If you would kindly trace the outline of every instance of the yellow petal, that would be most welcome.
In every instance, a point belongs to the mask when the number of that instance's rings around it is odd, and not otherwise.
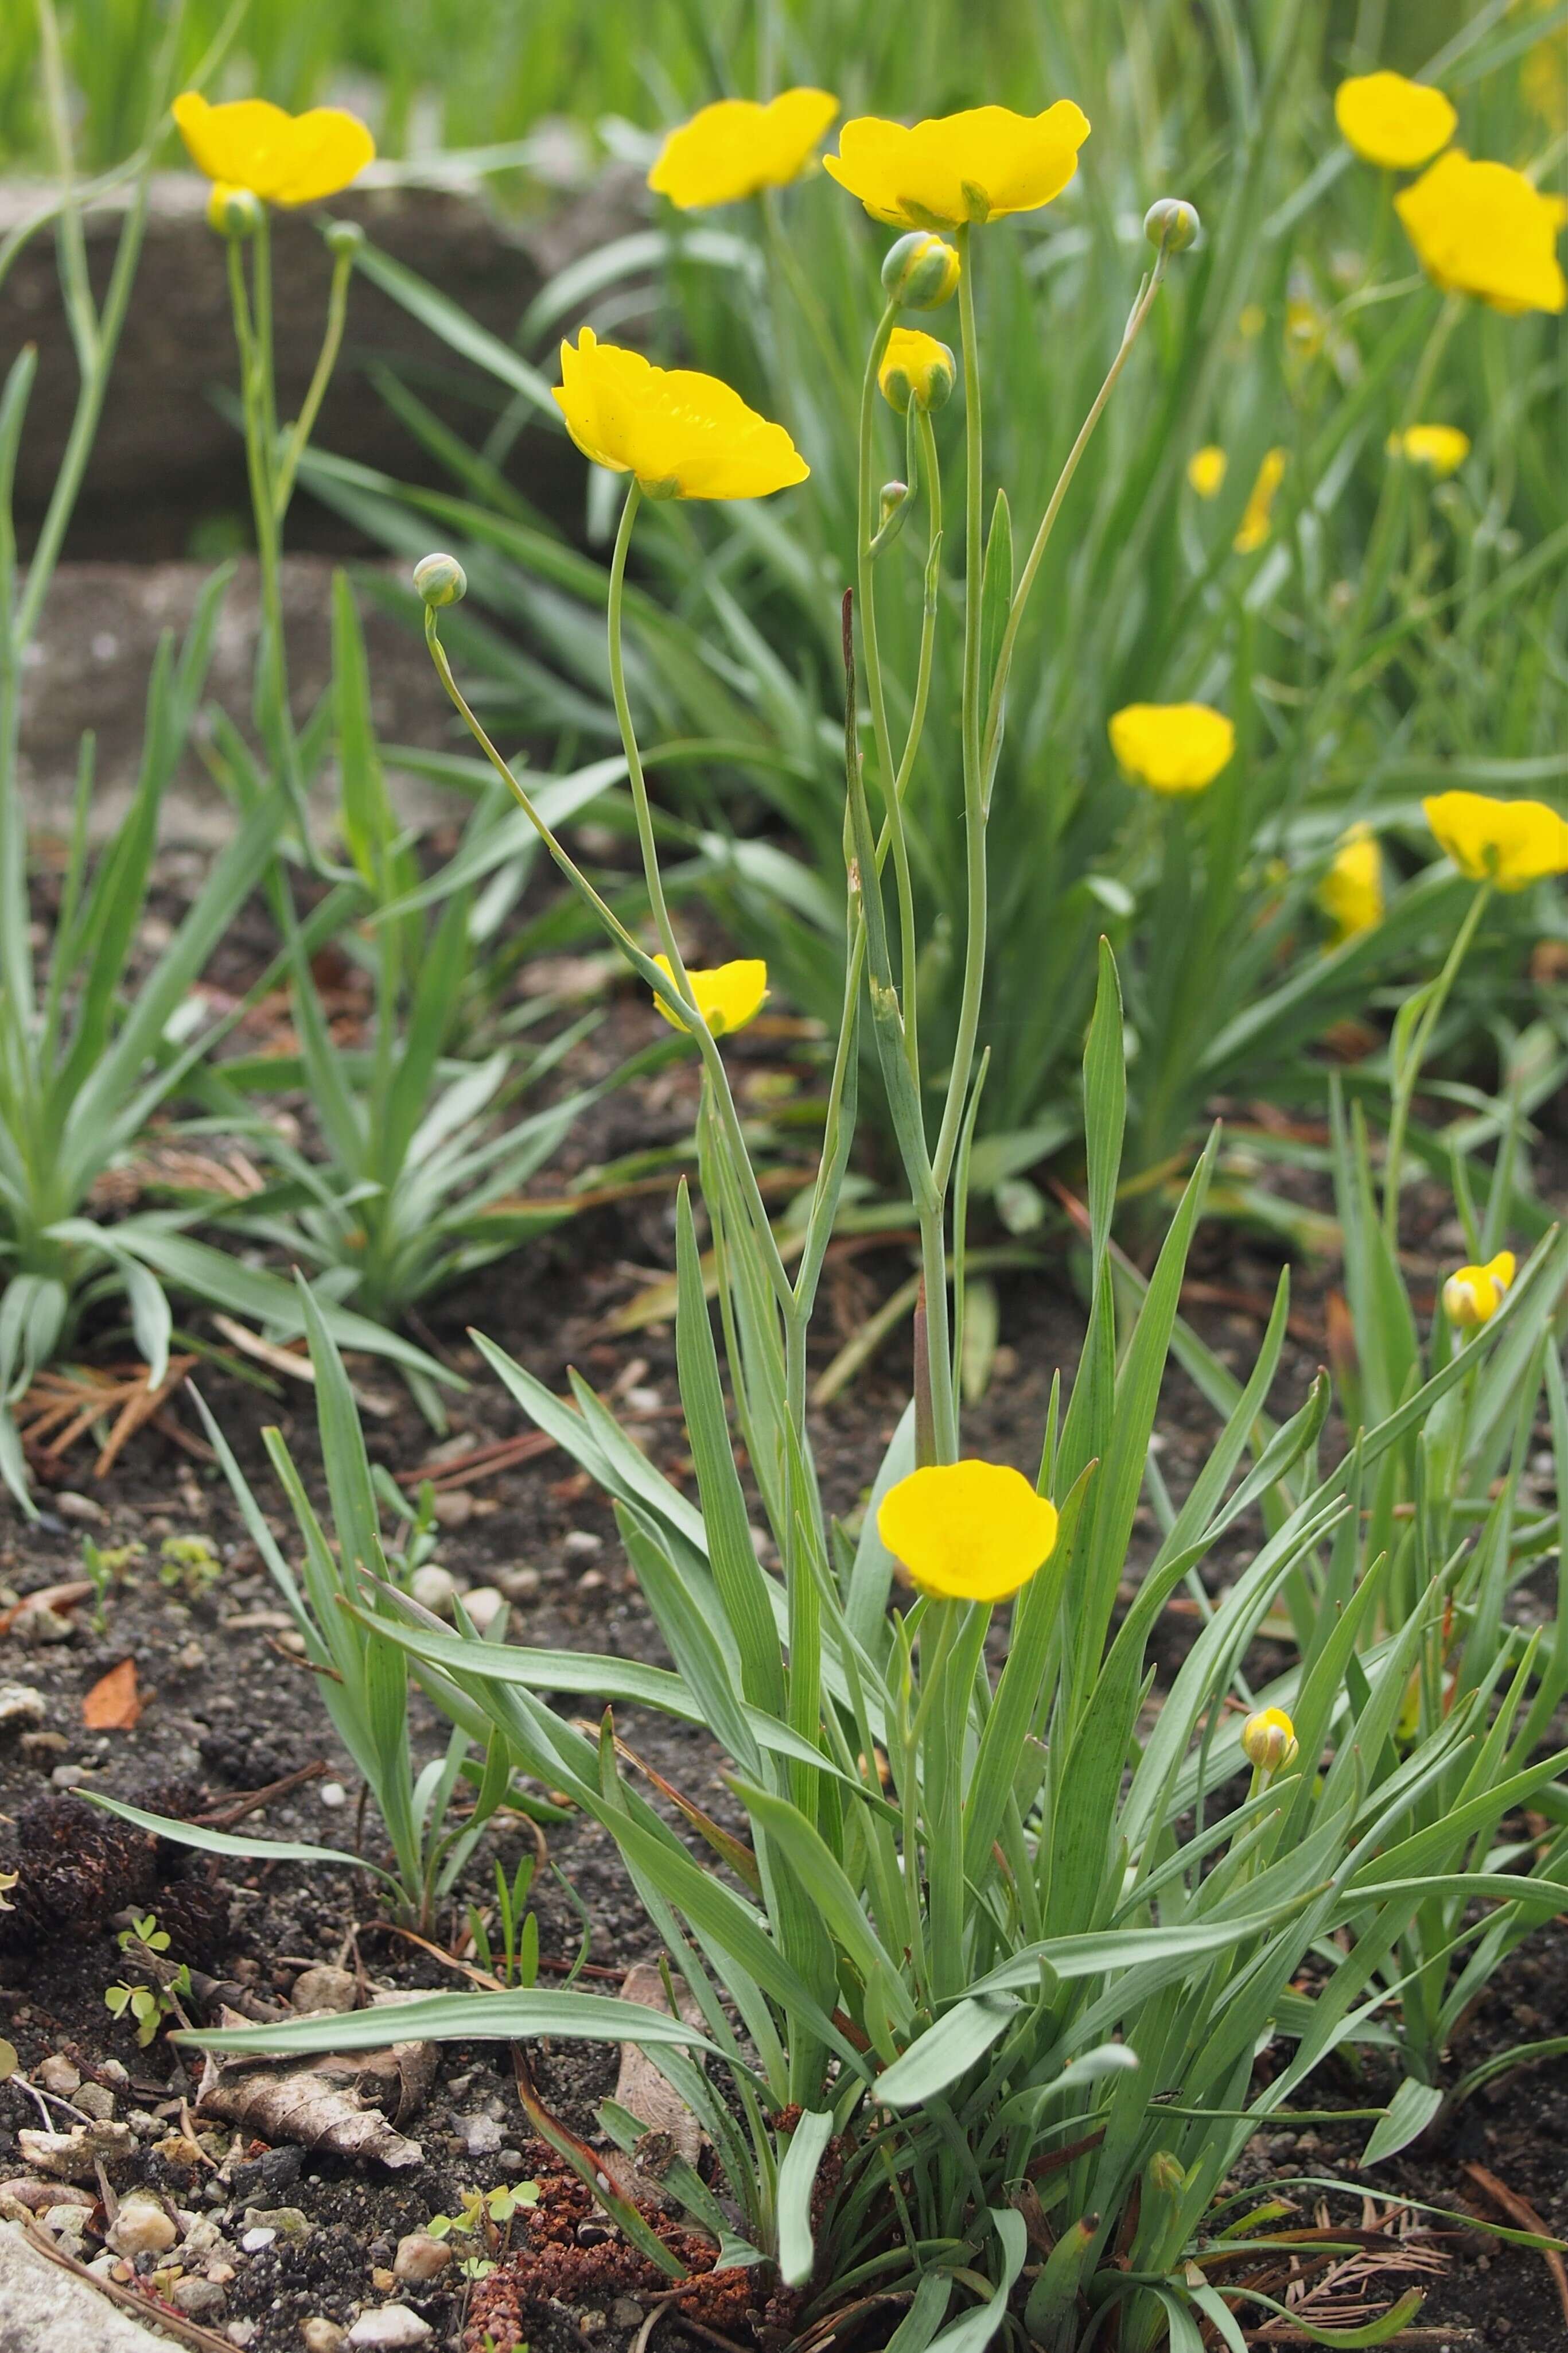
[[[1454,473],[1468,454],[1471,447],[1469,437],[1458,427],[1445,424],[1415,425],[1390,438],[1390,453],[1400,455],[1440,479]]]
[[[1252,554],[1264,544],[1270,533],[1272,504],[1287,467],[1288,454],[1281,447],[1269,449],[1263,458],[1233,543],[1236,553]]]
[[[805,86],[785,91],[767,104],[731,99],[706,107],[669,134],[647,180],[650,189],[667,195],[680,210],[713,206],[749,196],[766,187],[788,185],[806,170],[820,139],[838,112],[838,100],[826,91]]]
[[[1383,920],[1384,902],[1382,860],[1377,842],[1365,826],[1358,826],[1346,837],[1318,889],[1318,902],[1335,925],[1337,942],[1343,942],[1375,927]]]
[[[1228,717],[1206,705],[1190,702],[1171,705],[1136,704],[1125,707],[1111,716],[1108,730],[1113,754],[1130,777],[1162,794],[1175,795],[1201,792],[1218,776],[1235,754],[1235,726]]]
[[[1395,206],[1426,275],[1440,288],[1469,294],[1510,315],[1536,309],[1555,313],[1568,306],[1568,285],[1553,248],[1563,218],[1558,200],[1543,196],[1522,174],[1498,163],[1472,160],[1459,149],[1451,149],[1395,198]]]
[[[1423,800],[1423,811],[1440,847],[1467,877],[1478,881],[1489,881],[1504,892],[1517,891],[1540,879],[1568,871],[1568,824],[1553,808],[1534,800],[1502,800],[1458,789]]]
[[[1443,1284],[1443,1303],[1449,1322],[1459,1329],[1473,1329],[1492,1319],[1515,1277],[1516,1261],[1512,1252],[1504,1250],[1483,1266],[1467,1266],[1456,1271]]]
[[[1005,1599],[1026,1583],[1054,1549],[1058,1533],[1058,1513],[1016,1470],[978,1459],[917,1470],[890,1489],[879,1508],[877,1525],[881,1540],[922,1590],[941,1597],[985,1603]]]
[[[374,158],[374,142],[366,126],[352,114],[333,108],[313,109],[297,117],[262,100],[247,100],[214,106],[195,91],[186,91],[174,100],[173,112],[193,162],[212,180],[247,190],[265,201],[290,207],[321,199],[346,188]]]
[[[984,106],[909,126],[875,117],[856,118],[842,127],[837,155],[824,158],[826,170],[860,201],[874,218],[901,227],[950,227],[1039,208],[1058,195],[1076,174],[1078,152],[1089,132],[1089,121],[1076,103],[1063,100],[1032,119],[998,106]]]
[[[1334,103],[1336,121],[1345,142],[1364,160],[1388,168],[1411,169],[1426,162],[1451,140],[1458,121],[1454,108],[1443,92],[1388,70],[1349,79],[1337,89]]]
[[[766,963],[759,959],[735,960],[715,968],[686,970],[692,998],[715,1039],[742,1028],[758,1013],[767,996]],[[676,1029],[688,1031],[689,1026],[656,997],[656,1008]],[[653,960],[667,977],[673,979],[672,966],[661,954]]]
[[[1210,500],[1217,495],[1224,484],[1228,462],[1226,451],[1217,445],[1207,445],[1194,453],[1187,464],[1186,478],[1192,489],[1200,498]]]
[[[650,494],[726,500],[763,496],[805,479],[809,470],[784,427],[761,418],[729,385],[703,373],[658,369],[637,353],[597,342],[591,329],[583,328],[576,346],[562,343],[563,385],[553,392],[574,443],[592,461],[616,471],[631,472]]]

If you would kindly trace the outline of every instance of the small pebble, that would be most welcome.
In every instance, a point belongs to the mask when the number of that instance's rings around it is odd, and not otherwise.
[[[26,1726],[35,1726],[41,1723],[47,1712],[47,1703],[43,1694],[34,1687],[21,1683],[8,1682],[0,1683],[0,1729],[16,1729]]]
[[[75,1628],[71,1619],[49,1608],[34,1608],[23,1611],[15,1620],[10,1630],[14,1639],[18,1641],[40,1646],[70,1641]]]
[[[335,1810],[342,1808],[347,1803],[347,1790],[340,1781],[331,1780],[321,1784],[317,1793],[321,1805],[329,1810]]]
[[[395,2353],[395,2349],[423,2345],[433,2334],[430,2324],[405,2305],[393,2305],[369,2310],[361,2315],[348,2333],[347,2343],[354,2347],[383,2348],[383,2353]]]
[[[67,1490],[58,1492],[52,1498],[54,1509],[64,1518],[90,1525],[102,1525],[109,1515],[102,1505],[95,1500],[79,1493]]]
[[[495,2155],[501,2147],[504,2137],[500,2125],[492,2117],[482,2113],[453,2117],[454,2127],[468,2155],[476,2158]]]
[[[338,2353],[346,2342],[346,2331],[338,2324],[326,2316],[311,2316],[300,2323],[300,2332],[306,2353]]]
[[[477,1631],[482,1634],[487,1633],[500,1612],[506,1605],[506,1598],[496,1586],[482,1586],[474,1588],[464,1596],[464,1606]]]
[[[106,2233],[107,2244],[119,2254],[132,2259],[143,2253],[163,2254],[175,2244],[178,2234],[176,2225],[162,2206],[146,2198],[131,2197],[121,2202],[114,2222]]]
[[[658,1412],[663,1403],[662,1392],[655,1387],[639,1385],[628,1388],[625,1393],[625,1401],[627,1408],[635,1413],[648,1414]]]
[[[242,2220],[248,2228],[267,2231],[272,2234],[295,2242],[302,2242],[312,2234],[315,2226],[303,2211],[296,2207],[284,2206],[267,2210],[252,2208],[247,2211]]]
[[[588,1571],[578,1579],[578,1589],[582,1592],[594,1592],[602,1589],[606,1582],[603,1572],[595,1568]]]
[[[449,1571],[435,1563],[427,1563],[414,1572],[408,1588],[412,1599],[426,1609],[437,1615],[449,1615],[454,1599],[460,1588],[458,1581]]]
[[[536,1567],[525,1566],[496,1572],[496,1582],[507,1599],[513,1601],[522,1601],[535,1599],[541,1588],[541,1574]]]
[[[437,1493],[433,1499],[433,1514],[437,1525],[445,1528],[457,1529],[466,1525],[473,1514],[476,1499],[469,1491],[461,1488]]]
[[[599,1535],[586,1530],[572,1530],[563,1537],[563,1549],[569,1557],[588,1558],[597,1556],[604,1549],[604,1540]]]
[[[300,2013],[346,2012],[355,2009],[358,1999],[358,1982],[353,1973],[328,1964],[319,1964],[304,1969],[294,1982],[289,1997],[292,2008]]]
[[[247,2253],[257,2253],[273,2244],[279,2236],[278,2230],[270,2227],[257,2227],[246,2231],[241,2237],[239,2243],[242,2251]]]
[[[395,2278],[417,2283],[428,2282],[446,2268],[452,2256],[448,2246],[425,2233],[415,2232],[402,2237],[397,2247],[393,2268]]]
[[[74,2104],[80,2112],[101,2123],[113,2117],[115,2105],[114,2094],[104,2085],[95,2083],[86,2083],[81,2085],[75,2096]]]
[[[56,2053],[47,2057],[40,2063],[36,2071],[37,2083],[46,2090],[62,2098],[71,2099],[81,2085],[82,2076],[77,2066],[64,2054]]]
[[[643,2306],[632,2297],[622,2296],[616,2298],[610,2306],[609,2318],[617,2328],[627,2330],[640,2327],[646,2316]]]
[[[259,2325],[253,2320],[242,2319],[229,2324],[226,2333],[230,2342],[238,2348],[245,2348],[252,2344],[259,2333]]]
[[[57,1788],[70,1789],[90,1775],[90,1768],[78,1763],[67,1763],[53,1768],[49,1778],[52,1785]]]
[[[169,2292],[169,2302],[188,2318],[208,2324],[221,2319],[226,2308],[226,2297],[223,2286],[210,2278],[189,2274],[174,2283]]]

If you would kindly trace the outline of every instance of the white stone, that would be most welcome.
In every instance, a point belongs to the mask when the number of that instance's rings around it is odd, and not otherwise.
[[[355,2347],[382,2348],[382,2353],[395,2353],[395,2349],[423,2345],[433,2334],[430,2324],[406,2306],[394,2305],[368,2310],[356,2320],[348,2334],[347,2344]]]
[[[495,2118],[482,2113],[453,2117],[454,2126],[468,2155],[475,2157],[492,2156],[500,2149],[504,2137],[500,2125]]]
[[[323,2316],[311,2316],[300,2323],[300,2332],[306,2353],[338,2353],[347,2341],[346,2332],[340,2325]]]
[[[358,2000],[358,1982],[353,1972],[326,1964],[319,1964],[304,1969],[295,1981],[289,1995],[291,2007],[300,2013],[346,2012],[355,2009]]]
[[[482,1634],[487,1633],[500,1612],[506,1605],[506,1598],[499,1588],[493,1586],[482,1586],[474,1588],[464,1596],[464,1606],[477,1631]]]
[[[79,2070],[64,2053],[47,2056],[36,2069],[37,2081],[45,2090],[65,2099],[71,2099],[81,2084],[82,2079]]]
[[[405,2235],[399,2241],[392,2268],[395,2278],[418,2283],[426,2282],[437,2276],[447,2265],[451,2258],[451,2249],[442,2242],[420,2232]]]
[[[145,2197],[130,2197],[121,2203],[114,2222],[107,2233],[108,2243],[119,2253],[130,2259],[145,2253],[159,2254],[166,2253],[177,2242],[177,2226],[162,2206]]]
[[[596,1556],[603,1550],[603,1538],[595,1533],[584,1530],[572,1530],[563,1538],[563,1549],[569,1557],[587,1558]]]
[[[258,2253],[274,2243],[279,2234],[275,2229],[268,2227],[258,2227],[245,2231],[238,2244],[247,2254]]]
[[[414,1572],[408,1589],[414,1600],[435,1614],[444,1616],[450,1614],[454,1598],[460,1588],[458,1581],[449,1571],[435,1563],[427,1563]]]
[[[0,1728],[8,1729],[41,1724],[45,1719],[47,1704],[44,1695],[34,1687],[15,1682],[0,1683]]]
[[[347,1792],[344,1785],[335,1779],[321,1783],[318,1792],[319,1800],[324,1808],[333,1810],[339,1810],[345,1806],[347,1801]]]

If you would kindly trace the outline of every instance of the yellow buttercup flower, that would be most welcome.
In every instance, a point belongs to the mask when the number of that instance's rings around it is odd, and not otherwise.
[[[842,127],[838,154],[824,158],[825,170],[861,201],[872,217],[900,227],[939,228],[984,221],[1039,208],[1058,195],[1076,174],[1078,151],[1090,131],[1087,118],[1073,101],[1063,100],[1033,119],[993,104],[907,125],[873,117],[856,118]]]
[[[1455,790],[1423,799],[1423,812],[1440,847],[1469,880],[1491,882],[1503,892],[1518,892],[1535,881],[1568,871],[1568,823],[1552,807],[1531,799],[1502,800],[1468,791]]]
[[[647,183],[651,190],[668,195],[679,209],[687,210],[727,204],[796,180],[809,167],[820,139],[838,112],[838,100],[824,90],[804,86],[785,91],[768,103],[727,99],[710,105],[668,134]]]
[[[1288,453],[1281,448],[1275,447],[1265,453],[1232,545],[1237,553],[1252,554],[1265,543],[1269,534],[1273,501],[1287,468]]]
[[[1449,1323],[1461,1330],[1472,1330],[1489,1321],[1499,1309],[1514,1279],[1517,1264],[1513,1253],[1503,1250],[1483,1266],[1465,1266],[1446,1279],[1441,1295]]]
[[[1448,143],[1458,125],[1457,111],[1440,90],[1410,80],[1396,72],[1384,70],[1350,79],[1339,85],[1334,100],[1335,120],[1344,140],[1359,156],[1372,164],[1395,169],[1411,169],[1426,163]]]
[[[1468,436],[1460,428],[1444,424],[1415,425],[1389,436],[1387,448],[1390,455],[1400,456],[1441,479],[1452,474],[1463,462],[1472,447]]]
[[[1555,240],[1568,213],[1561,199],[1542,195],[1524,174],[1499,163],[1473,160],[1458,149],[1451,149],[1395,198],[1395,207],[1428,277],[1441,289],[1470,294],[1508,315],[1536,310],[1559,313],[1568,303],[1568,285],[1555,254]]]
[[[956,364],[952,350],[937,339],[921,331],[893,328],[877,379],[885,399],[901,415],[912,406],[928,412],[942,406],[950,396],[956,376]]]
[[[760,959],[742,959],[707,969],[686,969],[692,998],[714,1039],[742,1029],[759,1012],[768,994],[766,963]],[[688,1032],[690,1027],[656,997],[656,1008],[672,1027]],[[652,960],[667,978],[673,980],[673,970],[668,958],[661,953]]]
[[[1110,720],[1108,732],[1114,754],[1128,776],[1163,795],[1184,795],[1204,790],[1230,761],[1235,750],[1235,725],[1229,718],[1205,704],[1188,702],[1173,704],[1133,704],[1118,711]]]
[[[295,117],[262,100],[246,100],[213,106],[196,91],[185,91],[174,100],[173,114],[194,163],[213,182],[247,192],[267,202],[290,208],[323,199],[346,189],[375,158],[374,142],[367,127],[356,117],[337,108],[315,108]]]
[[[1226,451],[1217,445],[1205,445],[1192,455],[1186,466],[1186,479],[1193,491],[1203,500],[1211,500],[1218,494],[1225,481],[1228,462]]]
[[[877,1527],[883,1543],[923,1591],[940,1597],[983,1603],[1005,1599],[1029,1580],[1053,1551],[1058,1536],[1058,1511],[1015,1469],[972,1458],[954,1464],[920,1468],[891,1488],[878,1509]]]
[[[1384,897],[1382,860],[1377,842],[1368,827],[1361,823],[1349,829],[1318,890],[1319,903],[1334,925],[1337,944],[1376,927],[1384,915]]]
[[[1248,1760],[1258,1771],[1272,1773],[1295,1761],[1299,1747],[1291,1717],[1281,1708],[1271,1707],[1252,1714],[1244,1722],[1241,1736],[1242,1747]]]
[[[553,391],[574,443],[589,459],[616,472],[631,472],[647,496],[732,500],[763,496],[805,479],[809,470],[784,427],[758,417],[732,388],[705,373],[656,367],[639,353],[598,342],[591,328],[582,328],[577,345],[561,345],[563,383]]]

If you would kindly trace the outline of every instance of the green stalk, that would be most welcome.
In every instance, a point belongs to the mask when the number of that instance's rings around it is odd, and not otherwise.
[[[646,884],[662,950],[668,961],[680,997],[695,1011],[695,1003],[665,898],[644,771],[625,681],[623,609],[626,565],[633,524],[643,496],[640,483],[633,476],[622,511],[609,571],[607,600],[608,657],[613,700],[626,756]]]
[[[1487,881],[1479,884],[1438,976],[1426,988],[1409,1046],[1392,1073],[1391,1111],[1384,1169],[1384,1226],[1391,1248],[1397,1248],[1402,1158],[1409,1115],[1426,1053],[1436,1025],[1494,887]]]
[[[353,249],[335,253],[323,341],[305,400],[292,427],[278,469],[273,492],[276,519],[280,527],[292,495],[297,470],[305,450],[339,356],[345,326],[349,287],[355,261]]]

